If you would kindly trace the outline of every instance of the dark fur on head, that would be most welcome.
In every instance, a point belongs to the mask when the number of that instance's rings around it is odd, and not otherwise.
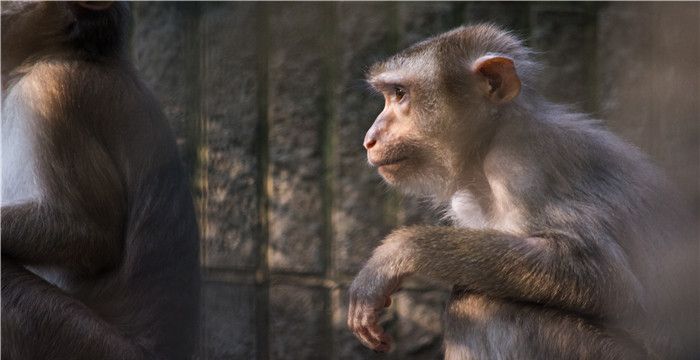
[[[71,4],[69,8],[74,15],[74,20],[66,30],[67,34],[67,38],[71,46],[82,51],[98,56],[110,56],[124,53],[131,18],[128,4],[124,2],[117,2],[107,9],[99,11],[92,11],[75,4]]]
[[[116,2],[104,10],[90,10],[74,2],[2,2],[2,42],[3,46],[2,71],[5,78],[12,69],[18,68],[25,62],[32,62],[39,58],[47,56],[76,56],[82,59],[110,59],[124,55],[131,17],[128,3]]]

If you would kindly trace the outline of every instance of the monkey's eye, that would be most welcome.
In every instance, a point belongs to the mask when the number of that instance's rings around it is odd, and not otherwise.
[[[406,93],[405,89],[400,86],[395,86],[394,89],[394,95],[396,99],[396,101],[401,102],[404,97],[406,94]]]

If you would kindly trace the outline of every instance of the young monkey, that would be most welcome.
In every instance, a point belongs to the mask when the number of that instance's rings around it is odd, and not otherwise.
[[[370,165],[376,166],[385,181],[405,192],[430,197],[447,208],[455,226],[410,226],[395,231],[376,249],[349,289],[348,325],[362,343],[377,351],[389,351],[391,340],[378,323],[379,314],[403,279],[415,273],[455,287],[445,313],[444,346],[446,359],[602,359],[689,358],[697,354],[697,285],[690,282],[697,273],[688,255],[694,254],[685,229],[691,223],[664,177],[639,151],[616,137],[595,120],[542,99],[533,88],[538,68],[529,51],[517,38],[491,25],[461,27],[417,44],[371,68],[368,82],[385,97],[385,106],[363,139]]]

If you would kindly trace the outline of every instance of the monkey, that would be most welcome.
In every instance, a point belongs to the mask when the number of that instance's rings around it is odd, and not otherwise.
[[[591,116],[551,102],[537,91],[537,77],[543,70],[534,53],[516,36],[490,23],[463,26],[427,39],[369,67],[367,83],[384,98],[384,108],[366,133],[363,143],[369,164],[375,167],[385,182],[407,194],[426,197],[443,208],[451,224],[443,226],[415,225],[396,229],[383,240],[349,286],[348,327],[364,345],[381,353],[390,350],[393,341],[378,322],[379,315],[406,277],[416,275],[453,288],[444,313],[443,351],[446,359],[595,359],[696,358],[698,351],[697,257],[697,248],[689,234],[690,218],[670,181],[641,151],[619,138]]]
[[[190,359],[197,344],[199,300],[198,231],[188,177],[179,157],[175,139],[157,100],[137,75],[126,48],[131,17],[128,4],[120,2],[2,2],[2,201],[1,212],[2,270],[2,358],[15,359]]]

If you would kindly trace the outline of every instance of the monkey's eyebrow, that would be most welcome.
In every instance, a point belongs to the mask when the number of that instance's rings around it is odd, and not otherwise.
[[[390,81],[376,80],[372,79],[374,80],[369,80],[368,82],[375,90],[380,91],[390,91],[397,87],[402,87],[402,88],[406,87],[406,85],[400,82],[396,81]]]
[[[367,80],[373,87],[379,90],[383,90],[390,89],[397,86],[406,87],[405,81],[406,79],[402,76],[396,73],[382,73]]]

